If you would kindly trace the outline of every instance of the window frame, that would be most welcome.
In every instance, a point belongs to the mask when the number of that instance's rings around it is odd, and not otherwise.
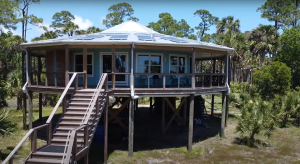
[[[153,65],[156,66],[160,66],[161,68],[161,72],[159,73],[164,73],[164,66],[163,68],[164,64],[164,57],[163,53],[147,53],[139,52],[141,53],[136,53],[136,65],[135,72],[133,73],[138,73],[137,70],[138,70],[138,66],[141,66],[137,63],[139,63],[138,60],[138,56],[148,56],[148,60],[150,61],[152,55],[153,56],[160,56],[161,58],[161,64],[159,65]],[[147,74],[151,74],[151,62],[148,63],[150,64],[148,65],[150,69],[149,70],[147,73]],[[144,66],[146,66],[145,64]]]
[[[170,70],[171,66],[175,66],[175,65],[171,65],[171,57],[177,57],[177,65],[176,66],[179,67],[178,63],[179,64],[178,60],[180,58],[178,57],[183,57],[184,59],[184,73],[187,73],[187,60],[188,56],[186,55],[173,54],[169,54],[169,73],[171,73],[171,68]],[[182,73],[178,73],[178,72],[175,74],[184,74]]]
[[[130,68],[130,57],[128,53],[129,52],[115,52],[115,55],[124,55],[126,56],[125,67],[125,72],[128,72]],[[112,56],[112,52],[101,52],[99,53],[100,57],[99,56],[100,64],[100,78],[103,71],[103,59],[102,61],[103,55],[108,55]],[[115,81],[115,84],[118,84],[120,86],[124,85],[127,86],[129,82],[129,80],[128,75],[125,75],[125,81]],[[112,83],[111,81],[107,81],[109,82],[107,83],[111,85]]]
[[[94,70],[95,72],[94,67],[95,63],[94,62],[94,53],[92,52],[87,52],[87,55],[91,55],[92,57],[92,64],[88,64],[87,62],[87,66],[90,65],[92,66],[92,74],[87,74],[87,77],[94,77]],[[81,53],[74,53],[73,68],[74,72],[76,72],[75,68],[76,70],[76,56],[81,55],[83,56],[85,54]],[[82,68],[84,64],[83,63],[82,61]],[[81,76],[83,75],[78,75]]]

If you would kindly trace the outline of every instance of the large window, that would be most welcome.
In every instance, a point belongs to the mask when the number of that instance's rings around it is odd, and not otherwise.
[[[75,72],[83,72],[83,54],[75,54]],[[88,53],[87,56],[87,74],[89,75],[93,75],[93,57],[92,53]]]
[[[186,66],[185,62],[186,64],[186,58],[183,56],[174,55],[170,55],[170,73],[185,73]]]
[[[137,58],[137,68],[136,72],[139,73],[162,73],[162,57],[161,55],[149,54],[145,54],[141,55],[138,55]]]

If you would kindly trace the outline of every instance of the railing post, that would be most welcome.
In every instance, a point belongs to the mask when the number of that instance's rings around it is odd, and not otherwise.
[[[87,89],[87,73],[88,72],[84,71],[84,88]]]
[[[84,144],[86,148],[88,145],[89,136],[88,129],[89,126],[88,123],[87,123],[84,129]]]
[[[77,153],[77,132],[75,132],[73,144],[72,152],[72,156],[74,159]]]
[[[100,114],[99,113],[99,97],[97,97],[96,104],[96,115]]]
[[[31,138],[31,150],[33,153],[36,152],[37,148],[37,144],[36,146],[37,142],[36,144],[37,136],[37,130],[34,130],[32,135]]]
[[[163,75],[163,89],[165,89],[165,85],[166,77],[165,76],[167,75]]]
[[[13,164],[13,158],[15,156],[12,156],[12,157],[9,161],[9,164]]]
[[[74,94],[78,89],[78,76],[76,74],[75,80],[74,89]]]
[[[47,134],[47,138],[48,136],[47,140],[48,138],[47,143],[49,146],[51,144],[52,134],[52,121],[48,124],[48,127],[47,131],[48,129]]]

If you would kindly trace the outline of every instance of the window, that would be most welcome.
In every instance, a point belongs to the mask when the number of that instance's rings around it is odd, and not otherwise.
[[[184,56],[170,55],[170,73],[185,73],[186,65],[185,66],[186,60],[185,60],[186,58]]]
[[[75,72],[83,72],[83,54],[75,54]],[[93,75],[93,55],[90,53],[88,53],[87,56],[87,74],[89,75]]]
[[[139,73],[162,73],[162,56],[160,55],[148,54],[144,54],[146,55],[138,55],[137,58],[137,68],[136,72]]]

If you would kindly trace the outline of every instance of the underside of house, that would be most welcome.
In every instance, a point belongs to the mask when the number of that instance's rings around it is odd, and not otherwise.
[[[167,129],[174,121],[179,122],[189,130],[187,148],[192,151],[194,113],[201,109],[194,108],[198,95],[211,95],[222,94],[222,119],[220,129],[221,136],[223,136],[228,108],[228,95],[229,90],[228,79],[228,65],[230,56],[235,51],[230,48],[208,43],[160,34],[136,22],[128,21],[100,33],[85,35],[80,35],[67,38],[61,38],[22,44],[22,48],[26,49],[22,59],[24,65],[26,57],[26,71],[24,71],[24,89],[28,95],[29,115],[29,131],[4,162],[12,162],[14,155],[27,138],[31,138],[31,153],[25,161],[27,163],[74,163],[83,157],[84,163],[88,163],[88,153],[99,122],[104,122],[104,163],[108,160],[107,149],[108,129],[111,122],[117,122],[119,126],[128,131],[128,155],[133,157],[134,125],[134,113],[138,108],[138,99],[145,97],[150,97],[150,107],[161,111],[162,133],[166,133]],[[42,94],[60,94],[61,96],[45,124],[37,127],[32,127],[32,96],[34,92],[39,94],[39,107],[40,117],[42,117],[42,109],[41,100]],[[41,130],[47,132],[47,144],[41,147],[36,145],[37,132]],[[62,103],[63,109],[62,114],[58,121],[54,121],[53,117]],[[120,117],[120,113],[127,115],[128,125],[124,125]],[[170,120],[165,119],[167,110],[172,112]],[[176,97],[182,98],[178,107],[176,104]],[[24,109],[24,124],[26,124],[26,114]],[[118,108],[115,104],[121,104]]]

